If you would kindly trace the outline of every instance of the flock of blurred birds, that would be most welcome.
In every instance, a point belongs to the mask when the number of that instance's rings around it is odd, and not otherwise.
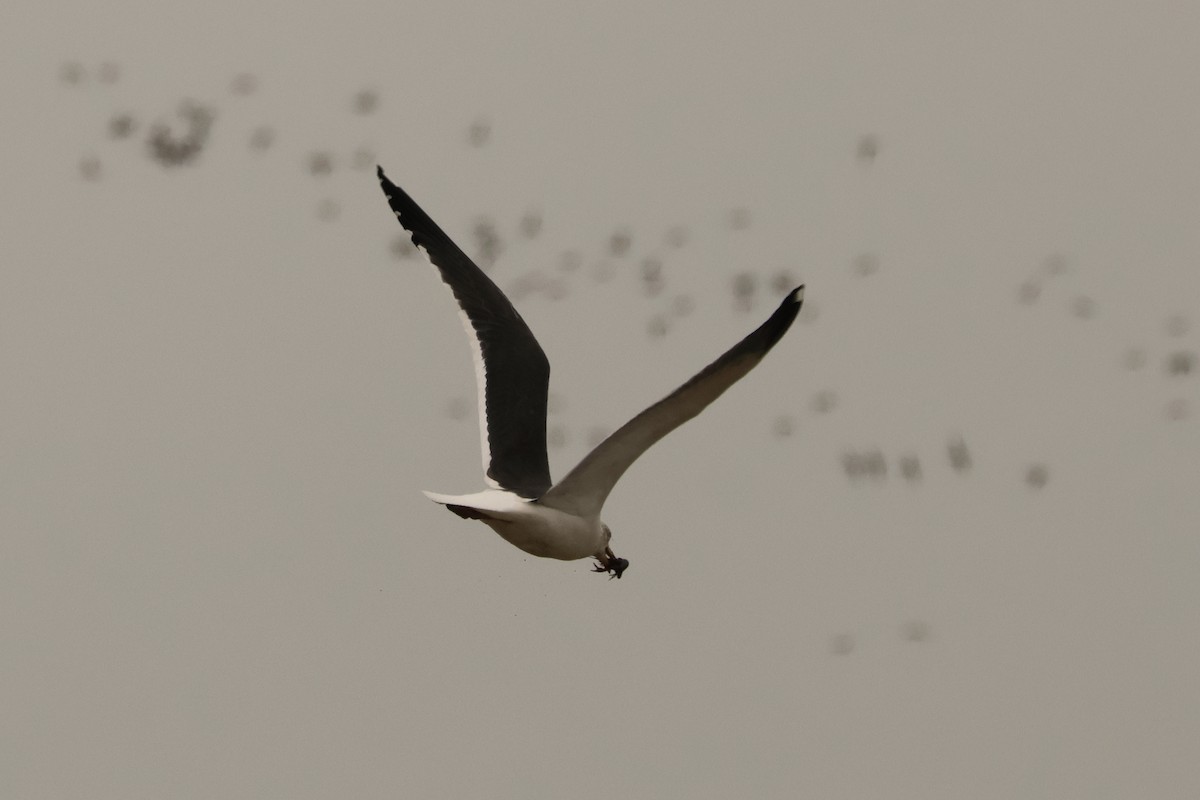
[[[602,252],[590,256],[578,249],[564,249],[548,268],[532,270],[506,280],[498,275],[507,294],[517,306],[535,296],[558,301],[569,295],[573,282],[586,273],[594,283],[608,283],[621,274],[634,273],[640,293],[659,302],[661,309],[645,321],[645,335],[652,339],[662,338],[694,310],[695,301],[687,292],[669,292],[665,266],[670,253],[687,247],[692,233],[685,224],[668,227],[642,257],[634,256],[634,234],[622,226],[603,238]],[[128,109],[114,108],[102,131],[109,142],[141,143],[143,155],[170,170],[196,165],[207,147],[218,115],[213,105],[184,100],[172,115],[160,115],[149,121]],[[1164,409],[1168,421],[1186,420],[1192,411],[1181,380],[1196,376],[1197,352],[1186,344],[1192,325],[1184,313],[1175,313],[1163,325],[1167,343],[1158,348],[1134,347],[1125,353],[1121,366],[1130,371],[1146,370],[1156,359],[1162,374],[1182,388]],[[521,216],[513,232],[505,232],[490,215],[476,215],[466,248],[483,270],[494,268],[512,244],[536,240],[543,231],[543,217],[534,209]],[[844,450],[840,467],[853,485],[879,484],[892,472],[908,485],[922,482],[925,469],[918,453],[909,451],[889,457],[877,448]],[[731,274],[728,285],[734,308],[744,313],[755,308],[760,292],[780,296],[800,282],[787,270],[764,276],[748,270]],[[328,150],[310,150],[297,165],[318,179],[344,168],[363,171],[374,169],[376,157],[365,144],[340,155]],[[1066,257],[1051,254],[1015,291],[1018,304],[1037,305],[1049,284],[1071,271]],[[78,88],[90,85],[109,87],[120,82],[121,68],[110,61],[90,68],[78,62],[63,63],[59,77],[62,84]],[[941,462],[958,474],[972,469],[971,451],[962,434],[948,435]],[[261,156],[277,146],[276,128],[263,123],[244,132],[246,150]],[[548,446],[557,449],[568,445],[571,429],[554,419],[564,408],[564,398],[551,392]],[[378,92],[370,88],[351,93],[346,111],[359,116],[373,115],[382,101]],[[877,135],[865,134],[852,146],[854,160],[867,170],[880,155],[881,145]],[[463,132],[463,146],[485,149],[492,139],[492,126],[486,118],[477,118]],[[878,255],[866,252],[850,260],[849,275],[865,280],[882,269]],[[817,415],[833,414],[840,404],[837,392],[825,388],[812,395],[808,410]],[[250,97],[260,90],[258,77],[244,72],[231,78],[227,93],[236,98]],[[444,413],[453,420],[474,421],[474,397],[455,397],[446,402]],[[1030,490],[1041,490],[1048,485],[1050,470],[1044,462],[1024,465],[1023,481]],[[1097,315],[1096,303],[1087,294],[1075,294],[1067,303],[1069,313],[1083,322]],[[397,260],[417,259],[419,255],[407,236],[399,230],[385,246]],[[794,436],[800,424],[794,415],[780,415],[769,423],[769,436],[781,440]],[[729,232],[745,231],[752,226],[752,213],[743,206],[725,211],[724,224]],[[93,152],[79,159],[80,178],[94,182],[103,179],[104,162]],[[318,201],[314,213],[319,220],[334,221],[340,216],[340,204],[328,196]],[[929,636],[924,622],[907,623],[902,638],[918,642]],[[596,446],[611,431],[594,425],[582,435],[588,447]],[[855,647],[849,635],[836,637],[831,647],[835,653],[848,653]],[[818,316],[815,304],[807,303],[799,321],[811,323]]]
[[[577,248],[561,251],[552,268],[530,270],[505,282],[503,288],[516,305],[536,296],[559,301],[569,294],[573,280],[586,271],[597,284],[611,281],[632,262],[641,293],[648,298],[663,298],[662,309],[645,320],[645,334],[652,339],[666,336],[677,322],[691,313],[696,303],[688,293],[667,293],[664,253],[686,247],[691,237],[687,225],[670,226],[647,255],[634,259],[634,235],[628,228],[620,227],[606,237],[600,257],[589,258]],[[215,107],[185,99],[170,119],[163,115],[148,123],[128,109],[114,109],[105,126],[106,139],[142,143],[144,156],[170,169],[196,164],[209,141],[217,116]],[[1141,347],[1127,350],[1122,365],[1130,371],[1145,370],[1154,358],[1160,359],[1162,373],[1173,380],[1196,375],[1198,355],[1181,341],[1192,331],[1188,316],[1178,312],[1165,320],[1165,335],[1179,343],[1154,354]],[[840,463],[846,476],[857,484],[886,479],[890,468],[906,483],[919,483],[924,477],[920,456],[911,451],[888,458],[880,449],[845,450]],[[751,312],[764,286],[773,296],[785,293],[800,281],[787,270],[764,276],[743,270],[730,276],[729,287],[735,309]],[[510,241],[491,216],[480,214],[471,229],[468,250],[482,268],[489,271],[503,257]],[[301,166],[318,179],[344,167],[362,171],[373,170],[377,159],[369,147],[361,146],[340,157],[327,149],[309,151]],[[1026,306],[1038,303],[1048,283],[1068,273],[1068,261],[1061,255],[1050,255],[1035,274],[1018,285],[1015,299]],[[67,86],[119,84],[122,70],[115,62],[103,62],[91,68],[73,61],[62,64],[59,79]],[[947,439],[945,459],[954,472],[969,472],[972,461],[965,439],[956,434]],[[569,444],[569,428],[553,420],[564,405],[562,397],[551,395],[548,445],[557,449]],[[265,123],[246,132],[246,149],[263,154],[276,146],[277,132]],[[376,90],[362,89],[349,96],[348,111],[362,117],[376,112],[382,99]],[[493,129],[486,118],[471,121],[462,138],[465,146],[482,149],[490,143]],[[867,133],[854,144],[854,159],[868,169],[880,154],[879,137]],[[542,234],[543,217],[532,209],[521,217],[511,238],[530,241]],[[259,79],[251,73],[240,73],[231,78],[227,90],[232,97],[249,97],[259,90]],[[850,274],[865,279],[880,271],[880,258],[872,253],[862,253],[850,263]],[[1091,320],[1097,313],[1095,302],[1086,293],[1070,297],[1068,311],[1079,320]],[[829,414],[839,406],[838,394],[825,388],[812,397],[808,407],[814,414]],[[770,422],[769,435],[781,440],[793,436],[800,424],[793,415],[780,415]],[[402,231],[392,235],[388,250],[401,261],[419,257],[410,240]],[[751,212],[743,206],[728,209],[724,222],[729,231],[744,231],[752,226]],[[78,170],[85,181],[101,181],[104,167],[98,154],[82,156]],[[449,399],[444,412],[457,421],[474,417],[474,398]],[[1024,482],[1035,490],[1048,485],[1048,466],[1035,462],[1025,467]],[[1164,414],[1169,421],[1186,419],[1191,410],[1187,397],[1181,394],[1168,403]],[[334,221],[341,212],[336,199],[319,199],[315,212],[319,220]],[[592,426],[583,437],[589,448],[600,442],[610,431]],[[816,318],[815,304],[807,303],[800,318],[808,323]]]

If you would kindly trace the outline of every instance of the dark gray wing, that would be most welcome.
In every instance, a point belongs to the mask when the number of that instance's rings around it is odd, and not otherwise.
[[[667,397],[643,411],[594,448],[570,473],[543,496],[541,502],[548,506],[582,516],[598,515],[613,486],[632,463],[661,438],[700,412],[759,363],[790,327],[801,307],[804,287],[800,286],[791,292],[765,323]]]
[[[455,297],[469,337],[476,368],[484,474],[489,484],[528,498],[540,497],[551,485],[546,444],[547,397],[550,367],[546,356],[523,319],[505,295],[402,189],[391,182],[379,167],[378,174],[382,189],[395,215],[414,243],[437,269]]]

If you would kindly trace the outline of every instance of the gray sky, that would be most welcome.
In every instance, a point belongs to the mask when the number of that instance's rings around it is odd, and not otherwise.
[[[587,10],[550,2],[292,5],[217,1],[184,13],[159,3],[18,3],[0,30],[2,167],[0,281],[0,796],[57,798],[600,797],[1058,798],[1194,797],[1200,790],[1198,457],[1200,453],[1199,12],[1192,3],[866,3],[718,5],[613,3]],[[568,470],[597,436],[658,399],[765,318],[788,279],[809,285],[801,320],[756,371],[697,420],[664,440],[628,473],[605,508],[617,552],[633,563],[620,583],[589,574],[587,562],[542,562],[423,499],[418,489],[465,493],[481,487],[472,366],[451,298],[426,263],[390,252],[399,231],[371,172],[377,161],[472,253],[479,222],[490,222],[504,247],[491,272],[515,296],[553,363],[554,474]],[[184,131],[183,99],[215,113],[209,134],[191,163],[168,167],[149,157],[153,125]],[[641,277],[647,259],[661,260],[662,290],[650,295]],[[734,302],[738,273],[757,279],[749,311]],[[954,469],[947,447],[961,436],[971,465]],[[535,238],[519,232],[527,214],[543,220]],[[612,253],[613,234],[629,234],[629,252]],[[881,460],[887,476],[850,475]]]

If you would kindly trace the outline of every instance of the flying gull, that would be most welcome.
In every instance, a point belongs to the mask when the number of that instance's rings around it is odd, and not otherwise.
[[[600,519],[601,508],[618,479],[637,458],[661,438],[697,414],[757,365],[790,327],[802,304],[804,286],[792,290],[766,322],[664,399],[644,410],[598,445],[557,484],[550,477],[546,441],[547,398],[550,366],[541,346],[506,296],[411,198],[377,169],[382,189],[399,222],[437,270],[456,298],[471,347],[476,372],[483,470],[489,490],[467,495],[423,493],[460,517],[482,521],[511,544],[535,556],[567,560],[595,557],[594,571],[620,578],[630,562],[615,556],[610,546],[611,531]]]

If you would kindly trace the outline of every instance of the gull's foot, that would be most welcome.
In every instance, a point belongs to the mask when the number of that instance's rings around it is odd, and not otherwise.
[[[610,573],[610,580],[613,578],[620,578],[629,565],[629,562],[626,558],[610,558],[607,564],[598,560],[594,566],[592,571],[600,573]]]

